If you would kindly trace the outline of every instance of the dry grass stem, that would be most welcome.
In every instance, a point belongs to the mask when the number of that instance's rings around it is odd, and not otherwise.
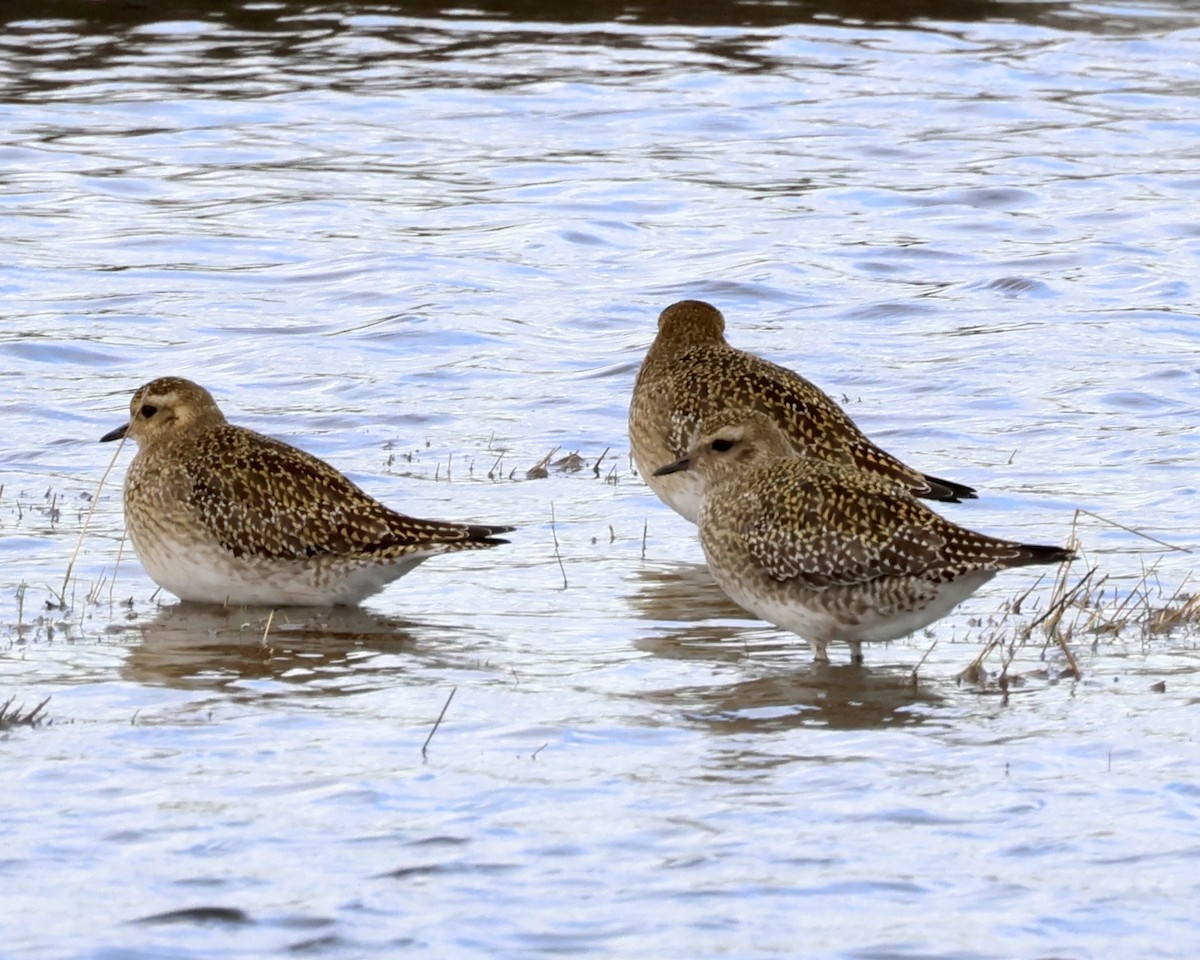
[[[551,464],[555,468],[564,472],[578,472],[585,466],[586,462],[578,451],[573,451]]]
[[[110,579],[109,600],[110,607],[115,602],[114,597],[115,586],[120,565],[123,558],[123,550],[126,539],[127,531],[123,529],[121,537],[118,544],[118,550],[112,575]]]
[[[1068,644],[1068,637],[1064,634],[1058,631],[1056,638],[1063,653],[1067,660],[1069,668],[1075,680],[1082,680],[1082,674],[1077,661]]]
[[[554,507],[553,502],[550,503],[551,517],[551,530],[553,539],[555,556],[559,566],[563,581],[563,590],[568,589],[568,581],[560,551],[560,547],[556,532],[556,524]]]
[[[1113,520],[1083,508],[1076,508],[1076,517],[1082,514],[1093,518],[1103,523],[1130,533],[1173,551],[1192,553],[1192,549],[1173,544],[1150,535],[1138,529]]]
[[[15,700],[15,694],[0,705],[0,731],[17,726],[24,726],[33,727],[44,721],[44,710],[50,699],[48,695],[30,711],[23,713],[20,707],[12,708]]]
[[[427,762],[427,749],[434,735],[438,730],[458,687],[453,687],[450,692],[423,745],[421,751],[423,762]]]
[[[557,446],[550,450],[547,454],[532,467],[526,471],[526,479],[544,479],[548,477],[548,466],[552,457],[560,448]]]
[[[1092,566],[1070,591],[1057,591],[1058,595],[1053,600],[1048,608],[1043,613],[1033,620],[1028,629],[1031,631],[1046,621],[1051,621],[1045,630],[1048,635],[1053,633],[1057,628],[1066,605],[1078,596],[1094,575],[1098,568]]]
[[[110,461],[103,473],[94,492],[72,555],[68,563],[59,597],[61,608],[66,609],[66,594],[72,572],[80,551],[100,494],[111,471],[115,465],[125,443],[123,436],[116,448]]]
[[[911,674],[911,681],[913,686],[916,686],[918,681],[918,672],[921,667],[937,645],[938,641],[934,639],[921,658],[913,668]]]

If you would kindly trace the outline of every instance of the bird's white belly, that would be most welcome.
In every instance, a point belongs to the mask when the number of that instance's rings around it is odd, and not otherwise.
[[[883,609],[869,605],[858,606],[852,615],[832,604],[826,603],[821,591],[805,591],[780,585],[754,589],[736,576],[710,567],[717,582],[734,601],[760,618],[792,632],[813,643],[823,645],[834,641],[857,642],[882,642],[900,639],[928,626],[944,616],[994,576],[994,571],[980,571],[967,574],[951,582],[938,585],[931,599],[910,609]]]
[[[388,562],[358,558],[319,557],[298,561],[251,557],[236,557],[218,546],[207,544],[187,544],[156,538],[150,543],[144,537],[135,539],[134,546],[147,573],[162,588],[187,601],[239,606],[327,606],[356,604],[406,573],[431,554],[423,553]]]

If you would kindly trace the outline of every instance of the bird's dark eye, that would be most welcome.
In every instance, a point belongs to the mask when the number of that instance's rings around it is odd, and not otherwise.
[[[711,449],[717,452],[726,452],[734,446],[734,441],[729,439],[716,439],[711,444]]]
[[[158,409],[156,406],[148,404],[143,404],[140,409],[140,413],[144,418],[149,419],[157,413]]]

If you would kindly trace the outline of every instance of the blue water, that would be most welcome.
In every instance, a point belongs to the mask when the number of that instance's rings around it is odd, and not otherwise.
[[[63,0],[42,19],[11,22],[0,38],[0,410],[0,699],[29,708],[48,696],[44,724],[0,731],[0,934],[6,957],[102,958],[663,956],[896,958],[1193,957],[1197,948],[1196,631],[1146,629],[1153,612],[1189,597],[1195,522],[1197,340],[1195,174],[1200,16],[1185,3],[892,4],[889,23],[859,3],[748,8],[725,20],[660,3],[612,21],[535,7],[223,6],[159,15],[122,6],[100,15]],[[981,500],[944,510],[978,529],[1040,542],[1078,541],[1103,595],[1065,618],[1080,681],[1057,646],[1020,632],[1048,604],[1054,585],[1020,571],[999,578],[926,634],[867,650],[867,668],[811,666],[806,646],[733,608],[708,581],[693,529],[656,501],[631,469],[624,424],[630,387],[661,307],[684,296],[711,300],[727,314],[732,342],[793,366],[829,390],[873,438],[923,469],[980,487]],[[329,459],[376,496],[413,514],[517,524],[508,548],[429,562],[356,612],[261,614],[181,608],[147,579],[123,539],[119,489],[129,449],[95,496],[113,450],[95,441],[123,421],[134,388],[167,373],[206,384],[231,418]],[[525,479],[550,451],[585,463]],[[94,495],[95,511],[78,559],[67,569]],[[985,649],[982,673],[959,677]]]

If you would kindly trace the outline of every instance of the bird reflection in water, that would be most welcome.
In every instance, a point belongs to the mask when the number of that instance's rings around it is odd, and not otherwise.
[[[704,563],[679,563],[664,567],[645,564],[633,570],[630,577],[635,583],[635,590],[629,598],[640,615],[647,619],[672,623],[730,619],[743,620],[755,619],[725,595],[715,582]],[[725,631],[732,637],[738,631]]]
[[[185,689],[233,689],[249,680],[281,683],[289,696],[304,690],[322,696],[355,693],[396,682],[396,675],[415,669],[426,670],[446,649],[445,643],[425,643],[424,638],[446,633],[446,628],[388,617],[351,607],[272,611],[259,608],[229,608],[181,603],[161,608],[151,620],[131,625],[129,631],[141,640],[132,646],[121,673],[127,681]],[[455,640],[453,665],[461,666],[465,648],[459,637]]]
[[[676,705],[689,721],[720,733],[772,732],[807,726],[840,730],[854,730],[918,725],[933,719],[933,710],[943,703],[942,697],[914,678],[911,669],[875,670],[856,665],[831,665],[811,663],[784,674],[756,677],[727,684],[683,687],[648,694],[660,703]]]
[[[747,621],[762,625],[722,594],[703,564],[680,564],[670,568],[646,567],[633,573],[637,585],[630,602],[644,618],[663,622],[668,629],[637,641],[638,648],[662,658],[727,663],[746,660],[752,653],[778,655],[784,662],[767,675],[725,683],[684,686],[647,692],[640,697],[678,709],[687,720],[723,733],[776,731],[805,726],[847,730],[920,724],[929,720],[944,698],[914,676],[912,666],[872,667],[809,663],[803,643],[789,638],[780,640],[780,631],[750,627]],[[760,656],[749,662],[756,671],[765,666]],[[794,663],[793,650],[804,661]]]

